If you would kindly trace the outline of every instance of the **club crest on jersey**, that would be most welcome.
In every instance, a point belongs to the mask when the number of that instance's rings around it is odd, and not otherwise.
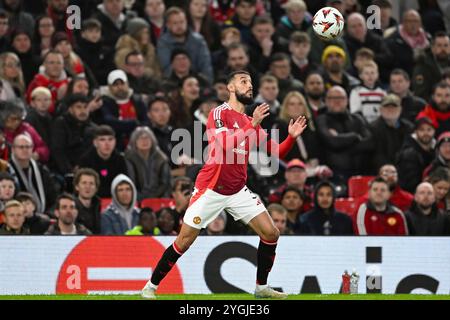
[[[194,217],[193,220],[194,224],[198,224],[197,225],[201,223],[201,218],[198,216]]]
[[[220,128],[224,126],[224,125],[222,121],[223,120],[217,119],[215,121],[215,126],[216,128]]]

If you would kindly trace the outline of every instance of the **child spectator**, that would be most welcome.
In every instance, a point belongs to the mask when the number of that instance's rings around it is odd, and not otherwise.
[[[378,67],[375,62],[369,61],[362,66],[359,75],[362,83],[351,90],[350,99],[350,109],[351,113],[360,112],[366,120],[370,123],[374,121],[379,117],[380,111],[379,111],[382,99],[386,93],[377,83],[379,75],[378,71]]]
[[[3,172],[1,173],[0,174],[0,224],[4,221],[4,217],[1,213],[4,211],[5,203],[13,199],[15,194],[15,190],[16,190],[14,178],[9,174],[4,172]]]
[[[358,49],[355,54],[355,58],[354,58],[352,67],[349,69],[349,73],[354,77],[358,77],[362,70],[362,66],[366,64],[367,62],[372,61],[374,62],[375,56],[374,52],[371,49],[363,47],[363,48]]]
[[[37,206],[36,200],[34,198],[31,193],[25,192],[19,192],[16,198],[22,204],[24,208],[25,221],[23,226],[28,229],[29,229],[31,234],[36,235],[43,235],[47,231],[49,227],[51,222],[48,216],[44,214],[36,212]]]
[[[52,102],[52,98],[51,93],[49,89],[41,86],[34,89],[31,94],[30,108],[27,113],[25,120],[34,128],[48,146],[50,145],[51,130],[51,126],[52,118],[48,111],[50,107]]]
[[[139,217],[139,221],[137,225],[132,229],[127,231],[125,235],[153,236],[160,235],[161,231],[159,229],[156,225],[156,220],[157,222],[156,216],[152,209],[148,208],[142,208]]]
[[[5,222],[0,228],[0,235],[26,235],[30,233],[28,229],[23,226],[25,220],[24,209],[22,204],[16,200],[11,200],[6,203],[4,212],[5,218]]]
[[[318,65],[308,60],[308,56],[310,52],[311,48],[311,41],[309,35],[305,32],[297,31],[291,34],[289,42],[289,50],[291,54],[291,72],[292,76],[298,80],[302,81],[304,83],[308,74],[313,71],[317,69]]]

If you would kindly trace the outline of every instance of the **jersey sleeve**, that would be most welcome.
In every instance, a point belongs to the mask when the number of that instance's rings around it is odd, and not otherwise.
[[[251,122],[247,123],[243,128],[237,129],[229,129],[226,125],[226,110],[217,110],[215,109],[210,112],[208,119],[207,128],[208,136],[210,140],[210,143],[214,143],[222,149],[226,150],[230,150],[244,141],[245,139],[253,134],[256,134],[256,131]]]
[[[283,159],[289,152],[293,146],[295,140],[289,133],[285,140],[279,145],[274,139],[268,139],[268,135],[262,127],[258,124],[257,131],[257,135],[258,139],[257,140],[258,146],[261,146],[266,149],[267,152],[272,155],[278,155],[278,158]]]

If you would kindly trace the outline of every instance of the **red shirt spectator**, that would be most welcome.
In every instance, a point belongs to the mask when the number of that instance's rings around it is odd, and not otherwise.
[[[371,183],[369,191],[369,197],[368,201],[360,205],[356,215],[354,218],[354,224],[355,234],[360,235],[408,235],[407,221],[403,212],[388,202],[390,195],[388,183],[380,177],[374,179]]]
[[[64,97],[66,93],[69,80],[64,70],[64,62],[62,54],[51,50],[45,57],[41,72],[37,74],[29,85],[27,90],[26,97],[28,103],[31,103],[31,94],[34,89],[40,86],[47,87],[51,91],[52,97],[52,103],[49,109],[49,113],[54,114],[56,102]]]

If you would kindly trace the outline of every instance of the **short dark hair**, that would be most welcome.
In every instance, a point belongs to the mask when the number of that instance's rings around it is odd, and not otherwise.
[[[374,51],[369,48],[363,47],[359,49],[358,49],[355,54],[355,58],[358,57],[364,57],[373,60],[375,56]]]
[[[11,182],[15,183],[15,181],[13,177],[13,176],[6,172],[0,172],[0,181],[7,180],[11,181]]]
[[[428,183],[434,184],[440,181],[446,180],[444,181],[450,181],[450,171],[448,168],[442,167],[437,167],[435,170],[431,171],[429,175],[425,179],[425,181],[430,182]]]
[[[186,56],[191,60],[189,53],[186,49],[182,48],[176,48],[172,50],[170,58],[170,62],[172,63],[176,56],[179,55],[184,55]]]
[[[142,53],[138,50],[132,50],[132,51],[128,53],[125,57],[125,64],[128,64],[128,61],[129,57],[133,56],[142,55]]]
[[[289,55],[283,52],[278,52],[274,54],[271,59],[270,64],[275,63],[273,62],[283,61],[285,60],[290,61],[290,59]]]
[[[234,42],[228,46],[226,50],[228,55],[229,53],[229,52],[234,50],[241,49],[245,52],[248,57],[248,48],[245,44],[236,42]]]
[[[101,31],[102,30],[102,26],[99,20],[98,20],[94,18],[90,18],[82,22],[81,28],[81,32],[83,32],[89,30],[96,29]]]
[[[148,106],[147,110],[150,111],[154,103],[159,102],[166,103],[170,108],[170,104],[168,99],[162,96],[154,96],[152,97],[151,97],[148,103]]]
[[[173,179],[172,186],[172,190],[173,192],[176,191],[177,187],[181,184],[187,184],[189,183],[192,187],[193,183],[192,181],[189,177],[185,176],[180,176]]]
[[[450,89],[450,85],[446,82],[445,81],[441,81],[434,85],[433,90],[432,89],[433,95],[438,88],[441,89]]]
[[[296,31],[292,33],[289,39],[289,43],[294,43],[298,44],[305,43],[311,43],[311,40],[309,35],[307,34],[309,33],[298,31]]]
[[[395,75],[399,75],[403,76],[405,80],[410,81],[410,77],[408,73],[405,70],[398,68],[394,69],[390,74],[390,76]]]
[[[69,108],[73,105],[80,102],[85,104],[89,103],[89,101],[88,97],[80,93],[74,93],[76,94],[71,94],[65,98],[67,108]]]
[[[227,78],[227,84],[228,84],[233,80],[236,75],[244,74],[250,76],[251,76],[249,72],[244,70],[236,70],[238,71],[234,71],[229,74]]]
[[[298,194],[300,198],[304,201],[306,199],[306,195],[303,191],[296,187],[292,186],[287,186],[283,191],[281,195],[281,199],[283,199],[286,194],[286,193],[290,192],[294,192]]]
[[[448,38],[450,36],[444,31],[440,30],[440,31],[435,32],[432,38],[431,44],[434,45],[435,41],[437,38],[446,37]]]
[[[32,194],[28,192],[22,192],[24,191],[20,192],[19,192],[15,198],[17,200],[20,202],[30,201],[35,205],[33,206],[37,207],[37,202],[35,198]]]
[[[75,198],[73,195],[66,192],[61,193],[63,194],[58,195],[58,197],[56,199],[56,204],[55,208],[58,209],[60,208],[60,201],[63,199],[67,199],[72,201],[76,203]]]
[[[114,136],[115,138],[115,131],[110,126],[106,125],[101,125],[97,127],[94,133],[94,139],[99,137],[102,136]]]
[[[48,51],[44,56],[42,61],[45,61],[49,55],[54,54],[61,55],[62,57],[62,53],[54,49],[52,49]]]
[[[8,13],[2,8],[0,8],[0,18],[3,19],[9,19]]]
[[[381,8],[392,8],[392,7],[391,3],[387,0],[373,0],[372,3],[372,5],[375,5]]]
[[[91,168],[79,168],[75,173],[73,181],[73,185],[74,187],[77,186],[80,181],[82,176],[84,175],[86,176],[90,176],[94,177],[97,188],[99,188],[100,184],[100,180],[99,175],[96,171]]]
[[[151,215],[155,217],[156,219],[156,215],[152,208],[148,207],[144,207],[142,208],[141,208],[139,216],[139,220],[141,221],[142,217],[145,215]]]
[[[374,185],[372,184],[379,183],[383,183],[387,185],[389,189],[389,186],[388,182],[381,177],[379,176],[378,176],[376,177],[372,180],[369,182],[369,186],[370,188]]]
[[[239,6],[242,3],[247,3],[253,6],[255,6],[257,2],[257,0],[236,0],[235,5],[235,6]]]
[[[273,27],[274,23],[271,17],[266,15],[262,15],[264,16],[259,16],[255,17],[254,21],[253,22],[252,27],[257,25],[264,24],[271,24]]]

